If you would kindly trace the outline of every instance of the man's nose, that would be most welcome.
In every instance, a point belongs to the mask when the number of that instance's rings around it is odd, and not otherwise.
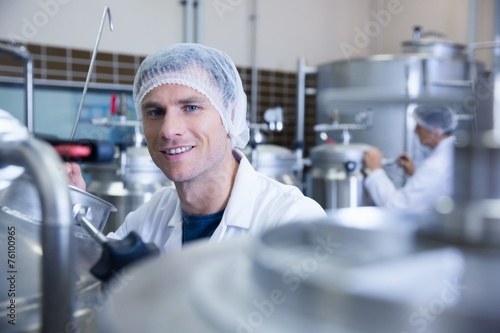
[[[175,112],[167,112],[164,117],[161,129],[161,133],[163,137],[167,139],[171,139],[175,137],[180,136],[185,132],[185,123],[183,117],[179,114]]]

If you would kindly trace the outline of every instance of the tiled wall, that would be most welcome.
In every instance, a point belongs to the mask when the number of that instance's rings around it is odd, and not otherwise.
[[[34,78],[40,80],[47,80],[77,82],[85,82],[89,67],[91,56],[91,52],[89,51],[29,44],[26,46],[33,58],[34,74]],[[115,84],[132,85],[135,71],[136,71],[144,57],[98,52],[96,56],[94,70],[92,75],[91,82],[96,82],[108,84]],[[15,61],[3,56],[0,63],[0,77],[18,77],[22,75],[22,67],[19,61]]]
[[[257,121],[263,123],[263,112],[269,108],[279,106],[283,107],[285,124],[282,132],[267,132],[267,143],[275,144],[293,149],[296,133],[296,72],[280,72],[265,70],[260,70],[258,76]],[[79,50],[65,48],[28,44],[27,48],[33,56],[35,84],[42,81],[47,82],[52,81],[64,86],[64,82],[84,82],[88,72],[91,56],[91,51]],[[144,58],[143,56],[98,52],[91,81],[102,84],[103,86],[110,85],[130,86],[131,91],[135,72]],[[315,96],[306,96],[305,130],[305,143],[306,151],[313,146],[314,140],[313,126],[315,119]],[[4,56],[0,56],[0,81],[7,81],[11,78],[19,78],[24,74],[21,62],[11,60]],[[238,68],[248,97],[248,105],[251,106],[251,68]],[[307,77],[307,86],[315,87],[315,78],[312,74]]]

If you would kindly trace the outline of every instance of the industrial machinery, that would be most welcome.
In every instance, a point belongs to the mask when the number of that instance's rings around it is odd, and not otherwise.
[[[177,256],[167,256],[128,272],[134,278],[121,292],[112,295],[106,304],[107,310],[114,315],[111,326],[118,332],[135,332],[140,329],[153,333],[167,330],[189,332],[288,332],[409,332],[425,330],[447,333],[497,332],[500,328],[500,317],[498,313],[500,285],[496,276],[500,273],[499,230],[490,226],[478,234],[463,225],[446,227],[439,218],[391,212],[374,207],[342,208],[323,220],[305,221],[280,226],[253,238],[246,237],[217,244],[199,243],[187,248]],[[130,314],[141,312],[142,316],[134,317]]]
[[[303,187],[301,176],[299,172],[300,166],[297,162],[296,153],[287,148],[276,145],[266,143],[266,134],[261,132],[281,132],[284,126],[283,111],[281,107],[265,109],[264,116],[265,123],[250,123],[251,135],[250,142],[242,151],[256,170],[284,184],[297,186],[301,191]]]
[[[311,166],[309,171],[306,175],[306,194],[310,197],[314,198],[320,205],[326,209],[333,209],[351,207],[367,206],[373,204],[369,195],[365,190],[363,185],[364,175],[364,165],[363,160],[365,152],[374,147],[370,145],[359,143],[351,143],[351,132],[357,130],[365,130],[371,126],[370,121],[362,117],[363,121],[359,121],[351,124],[343,123],[339,123],[337,119],[331,124],[320,124],[315,126],[314,130],[321,133],[320,135],[324,141],[324,143],[312,148],[310,152],[310,156]],[[338,143],[329,137],[327,133],[340,130],[342,133],[340,142]]]
[[[242,151],[252,164],[256,170],[284,184],[297,186],[300,190],[303,187],[297,176],[297,167],[296,158],[294,152],[287,148],[271,144],[258,144],[255,148],[247,147]]]
[[[370,124],[363,129],[352,133],[352,142],[375,146],[390,158],[398,155],[404,151],[408,152],[417,165],[428,155],[429,150],[420,144],[414,132],[415,123],[411,115],[415,107],[420,103],[449,105],[457,111],[460,121],[459,130],[475,131],[476,107],[476,93],[484,79],[484,65],[471,59],[464,45],[454,43],[435,33],[430,34],[422,33],[416,28],[413,40],[403,42],[403,53],[396,55],[376,55],[364,58],[347,59],[324,64],[312,69],[304,64],[303,59],[298,68],[302,76],[312,73],[317,73],[316,102],[316,126],[330,127],[334,130],[336,121],[357,124],[360,116],[369,120]],[[352,197],[353,202],[344,201],[336,203],[323,201],[325,196],[342,197],[335,194],[324,193],[333,191],[326,187],[319,189],[321,181],[310,183],[309,194],[323,204],[325,208],[355,207],[365,205],[356,195]],[[405,178],[403,171],[392,164],[388,164],[385,168],[387,173],[396,186],[404,186]],[[322,150],[322,156],[328,150],[334,156],[340,150],[345,153],[350,147],[346,146]],[[311,151],[312,170],[315,174],[314,178],[320,177],[314,169],[317,152],[314,147]],[[318,131],[315,143],[319,145],[325,144]],[[332,156],[332,168],[336,168],[333,164],[339,159]],[[354,155],[360,148],[352,145]],[[325,183],[329,182],[331,177],[324,176]],[[320,164],[324,164],[326,158],[322,157]]]
[[[372,125],[368,130],[355,132],[353,141],[372,144],[382,149],[387,156],[395,156],[404,150],[415,154],[415,148],[413,131],[414,127],[411,116],[415,104],[424,103],[444,103],[454,107],[459,114],[472,116],[475,110],[466,109],[467,98],[474,98],[474,88],[479,75],[483,75],[483,65],[477,62],[471,63],[463,45],[453,43],[441,38],[416,37],[411,41],[403,41],[403,53],[396,55],[375,55],[370,57],[341,60],[317,66],[317,124],[331,123],[337,112],[347,122],[361,112],[371,112]]]
[[[14,117],[4,111],[0,110],[0,209],[0,243],[5,246],[5,259],[0,263],[0,267],[6,276],[7,282],[0,284],[0,331],[5,332],[62,332],[71,327],[77,327],[80,332],[96,332],[96,308],[100,306],[107,288],[100,282],[119,281],[120,270],[127,265],[145,257],[157,254],[159,249],[150,244],[145,244],[133,231],[122,240],[108,240],[102,233],[110,212],[117,211],[113,205],[89,193],[67,185],[61,156],[54,147],[30,134]]]

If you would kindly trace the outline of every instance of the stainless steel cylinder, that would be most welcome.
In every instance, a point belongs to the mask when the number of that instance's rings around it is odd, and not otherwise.
[[[323,144],[312,149],[310,155],[312,166],[306,176],[306,194],[317,201],[324,209],[332,209],[350,207],[356,207],[369,205],[370,199],[363,186],[363,181],[364,177],[362,173],[364,153],[372,146],[362,144]]]
[[[270,144],[258,144],[254,150],[247,146],[243,151],[256,170],[284,184],[297,186],[298,188],[302,190],[302,184],[301,180],[298,176],[298,168],[296,156],[294,152],[284,147]]]
[[[500,177],[498,173],[500,166],[500,139],[498,131],[486,131],[473,138],[467,134],[459,137],[459,144],[455,149],[454,174],[454,187],[453,196],[441,198],[436,205],[436,220],[429,223],[428,228],[430,233],[439,238],[454,241],[476,244],[500,245]]]

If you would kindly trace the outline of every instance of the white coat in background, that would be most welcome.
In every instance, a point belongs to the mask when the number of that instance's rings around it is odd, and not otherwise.
[[[455,136],[450,136],[439,143],[431,153],[416,170],[414,174],[408,179],[404,187],[397,189],[383,169],[377,169],[370,173],[365,179],[364,185],[370,195],[377,206],[386,207],[390,209],[403,209],[411,212],[420,213],[426,213],[430,211],[439,197],[452,195],[453,187],[453,160]]]
[[[240,151],[235,151],[235,155],[239,160],[239,166],[230,198],[220,223],[209,240],[211,242],[217,242],[247,233],[257,234],[267,229],[296,220],[307,222],[326,217],[326,213],[318,203],[310,198],[303,195],[297,187],[282,184],[256,171],[245,156]],[[168,252],[182,249],[182,216],[180,204],[175,188],[167,187],[156,192],[150,200],[134,211],[128,214],[124,222],[116,232],[108,234],[109,238],[120,239],[125,237],[130,231],[136,231],[145,243],[153,243],[161,250]]]

